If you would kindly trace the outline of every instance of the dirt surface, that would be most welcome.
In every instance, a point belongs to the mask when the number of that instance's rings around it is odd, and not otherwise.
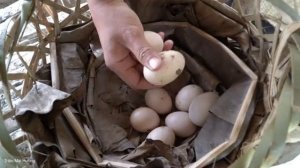
[[[0,3],[0,9],[5,8],[7,6],[8,6],[13,3],[17,1],[18,0],[1,0]]]

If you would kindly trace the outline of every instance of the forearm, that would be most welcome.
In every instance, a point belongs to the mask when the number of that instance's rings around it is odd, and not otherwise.
[[[103,27],[104,29],[109,28],[113,30],[114,26],[121,25],[117,28],[124,28],[129,26],[131,21],[139,21],[139,19],[136,15],[123,0],[110,0],[108,3],[108,0],[88,0],[89,5],[93,20],[96,27],[98,31],[98,33],[101,33],[100,28],[102,31]]]

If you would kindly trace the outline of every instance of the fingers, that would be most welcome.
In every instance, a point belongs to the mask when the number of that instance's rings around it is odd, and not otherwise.
[[[158,53],[151,49],[144,36],[144,33],[142,28],[134,27],[133,26],[123,31],[123,42],[126,47],[132,52],[139,62],[151,70],[155,70],[159,68],[161,65],[162,60]]]
[[[163,51],[167,51],[172,49],[174,44],[175,43],[171,40],[166,40],[164,43]]]
[[[128,84],[131,88],[136,89],[147,89],[156,88],[157,86],[151,84],[144,79],[143,75],[142,75],[134,68],[132,67],[124,71],[117,75],[124,77],[124,78],[121,79]]]
[[[165,33],[163,32],[159,32],[158,34],[160,35],[163,40],[164,40]]]
[[[171,50],[173,48],[174,42],[171,40],[166,40],[164,43],[163,51]],[[165,36],[165,34],[166,33],[162,32],[157,33],[160,35],[163,40],[164,40]]]
[[[143,68],[140,63],[131,56],[127,56],[126,58],[121,60],[117,62],[113,60],[110,60],[108,59],[112,57],[107,56],[109,57],[105,57],[107,66],[117,75],[129,86],[134,89],[149,89],[154,88],[156,87],[145,80],[142,73],[142,68]],[[113,61],[113,63],[109,62],[112,61]]]

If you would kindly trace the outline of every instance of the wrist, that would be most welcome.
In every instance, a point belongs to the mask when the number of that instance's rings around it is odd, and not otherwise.
[[[95,12],[111,10],[111,9],[121,5],[125,4],[124,0],[87,0],[90,10]]]
[[[96,0],[94,1],[98,1],[99,4],[104,5],[113,5],[124,2],[124,0]]]
[[[99,15],[104,15],[108,13],[106,12],[112,13],[110,12],[115,11],[114,9],[121,5],[123,5],[125,2],[122,0],[87,0],[90,11],[95,14],[101,16]]]

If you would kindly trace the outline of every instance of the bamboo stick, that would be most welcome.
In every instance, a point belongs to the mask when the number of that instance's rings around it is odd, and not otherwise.
[[[29,74],[29,76],[35,80],[37,79],[35,75],[35,73],[36,72],[32,71],[32,68],[31,70],[26,62],[19,53],[18,51],[17,54],[17,55],[20,60],[26,69],[28,74]]]
[[[81,1],[82,0],[76,0],[75,8],[74,13],[78,13],[80,9]],[[73,20],[73,24],[77,24],[78,21],[78,17]]]
[[[63,113],[71,127],[78,137],[83,145],[86,149],[92,158],[93,158],[97,165],[99,165],[102,161],[101,157],[97,154],[91,145],[81,125],[72,112],[71,113],[70,107],[68,107],[63,110]],[[52,86],[57,89],[59,89],[60,88],[59,67],[57,63],[58,61],[56,47],[56,45],[53,41],[50,45],[51,49],[51,68]]]
[[[36,32],[38,39],[39,43],[38,44],[38,48],[42,51],[38,52],[40,53],[43,64],[44,65],[46,65],[45,47],[44,41],[43,38],[41,31],[41,30],[38,23],[37,22],[37,16],[33,16],[32,15],[31,20],[36,30]]]
[[[66,118],[68,122],[71,126],[83,145],[94,160],[98,166],[101,162],[102,162],[102,160],[98,154],[95,151],[89,141],[87,135],[86,135],[82,126],[74,115],[70,109],[72,107],[68,107],[63,110],[63,113]]]
[[[74,11],[73,10],[66,7],[60,5],[49,0],[44,0],[43,2],[48,5],[51,6],[59,11],[62,11],[67,13],[71,15]],[[82,15],[78,15],[78,18],[83,20],[86,21],[90,20],[90,19]]]
[[[32,87],[32,81],[29,75],[28,74],[24,80],[24,83],[22,91],[22,97],[25,96]],[[36,66],[32,66],[37,63],[34,62],[37,62],[37,48],[34,52],[32,57],[31,60],[29,67],[29,68],[33,70],[34,73],[36,71],[36,67],[35,69]]]
[[[20,91],[18,91],[10,82],[8,83],[10,88],[14,91],[16,95],[20,98],[22,97]]]
[[[3,120],[5,120],[9,118],[12,118],[15,114],[15,109],[12,109],[8,111],[3,111]]]
[[[77,17],[82,16],[81,14],[85,12],[89,9],[87,4],[85,5],[78,10],[79,11],[75,13],[75,12],[71,14],[60,23],[60,26],[63,27],[67,26],[70,22],[76,18],[79,18]]]
[[[15,52],[21,52],[24,51],[22,52],[28,51],[26,52],[31,51],[35,51],[37,48],[37,46],[25,46],[17,45],[14,49]]]
[[[59,36],[61,29],[61,28],[59,24],[59,20],[58,15],[56,8],[50,5],[49,4],[51,11],[48,12],[51,14],[51,15],[53,19],[54,23],[54,34],[53,38],[57,37],[58,34]],[[54,39],[51,39],[52,42]]]
[[[8,73],[7,76],[8,80],[19,80],[23,79],[28,75],[25,73]],[[0,75],[0,77],[0,82],[2,79]]]
[[[42,2],[38,1],[37,2],[37,14],[36,14],[38,18],[39,23],[44,25],[48,31],[49,32],[53,30],[54,24],[48,22],[48,21],[45,15],[45,11],[46,13],[47,11],[48,6],[43,4]]]

